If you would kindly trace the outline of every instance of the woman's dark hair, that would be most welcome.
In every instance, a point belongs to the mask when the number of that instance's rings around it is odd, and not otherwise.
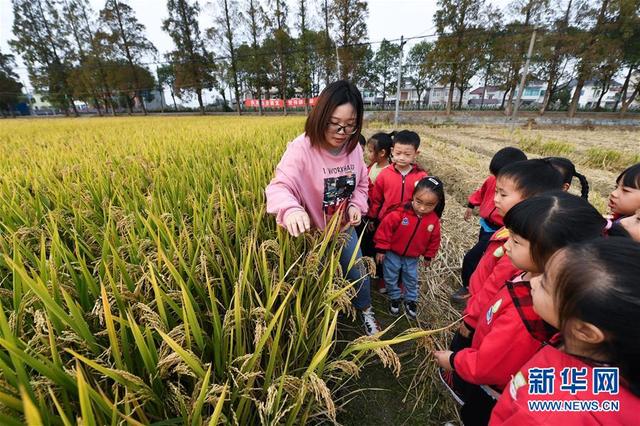
[[[638,163],[629,167],[622,172],[620,174],[616,179],[616,184],[620,184],[620,183],[624,186],[637,189],[640,189],[640,163]]]
[[[564,331],[569,320],[575,318],[598,327],[606,336],[601,350],[609,363],[620,368],[620,374],[630,383],[630,389],[636,396],[640,396],[640,329],[640,286],[637,281],[640,276],[640,243],[627,238],[611,237],[568,246],[561,253],[560,264],[555,279],[554,297],[560,322],[560,330]]]
[[[389,159],[391,156],[391,148],[393,144],[392,138],[395,134],[395,132],[389,133],[379,132],[370,137],[368,143],[373,143],[373,150],[376,154],[385,149],[386,157]]]
[[[525,153],[519,149],[514,147],[505,147],[496,152],[492,158],[489,167],[490,173],[496,176],[503,167],[514,162],[527,160],[527,157]]]
[[[530,160],[520,161],[504,166],[498,173],[497,178],[506,178],[513,181],[518,191],[522,194],[523,198],[528,198],[532,196],[546,191],[555,190],[561,190],[563,185],[562,175],[553,167],[550,161],[542,159],[532,159]]]
[[[531,257],[539,272],[543,271],[545,264],[555,251],[571,243],[583,241],[599,237],[603,235],[607,221],[592,205],[582,198],[562,191],[553,191],[540,194],[520,202],[510,209],[504,218],[504,225],[512,232],[529,241]]]
[[[407,130],[402,130],[397,132],[393,136],[393,145],[397,144],[408,145],[413,146],[415,150],[418,150],[420,145],[420,139],[419,135],[415,132]]]
[[[356,130],[355,134],[351,135],[346,143],[346,152],[351,153],[357,146],[362,128],[363,118],[363,103],[361,94],[355,85],[348,81],[344,80],[340,80],[330,84],[321,92],[316,105],[312,110],[306,121],[305,128],[305,133],[309,138],[312,146],[319,147],[325,146],[325,134],[327,130],[327,125],[330,121],[331,115],[337,107],[348,103],[352,105],[356,114]]]
[[[445,206],[445,195],[444,186],[442,182],[438,177],[434,176],[427,176],[418,181],[415,186],[413,193],[414,196],[419,192],[423,190],[427,190],[435,193],[438,198],[438,203],[434,209],[434,211],[438,217],[441,217]]]
[[[358,139],[358,143],[364,148],[366,144],[366,140],[364,136],[361,134],[360,134]]]
[[[578,178],[581,186],[581,197],[588,200],[589,187],[589,183],[585,176],[577,172],[575,166],[569,159],[562,157],[548,157],[547,160],[559,171],[563,178],[563,184],[567,184],[571,185],[572,180],[574,176]]]

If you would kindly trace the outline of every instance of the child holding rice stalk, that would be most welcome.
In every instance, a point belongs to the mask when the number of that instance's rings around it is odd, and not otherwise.
[[[308,116],[305,126],[305,132],[290,142],[276,169],[274,177],[266,189],[267,212],[276,216],[276,221],[295,237],[314,228],[321,230],[325,228],[334,214],[343,213],[342,221],[349,238],[340,255],[340,264],[348,280],[356,283],[357,294],[352,303],[360,314],[366,334],[371,335],[378,333],[380,329],[371,306],[369,278],[357,267],[348,268],[353,253],[357,248],[356,259],[361,259],[361,251],[357,246],[358,238],[353,226],[359,225],[363,216],[368,210],[367,196],[369,179],[362,148],[358,143],[363,121],[363,102],[359,90],[350,82],[342,80],[328,85],[319,96],[317,104]]]
[[[405,312],[410,318],[415,319],[417,315],[417,303],[419,294],[418,275],[418,266],[419,258],[423,256],[423,265],[428,267],[439,249],[441,237],[440,230],[440,219],[445,206],[445,195],[442,182],[436,177],[428,176],[417,182],[413,191],[413,198],[411,202],[404,204],[387,214],[381,223],[374,238],[377,252],[376,261],[383,264],[384,272],[384,279],[389,297],[389,312],[393,315],[398,315],[400,311],[402,292],[398,285],[400,273],[402,274],[403,283],[406,291],[404,304]]]

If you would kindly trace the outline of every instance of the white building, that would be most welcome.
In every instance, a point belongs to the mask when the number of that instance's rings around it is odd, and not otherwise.
[[[428,105],[431,107],[438,107],[445,108],[448,100],[450,85],[437,85],[432,87],[429,94]],[[453,92],[453,96],[452,100],[453,106],[457,106],[459,101],[460,95],[460,89],[454,88]],[[467,105],[469,100],[469,91],[467,89],[463,94],[462,103],[463,107]]]
[[[469,96],[468,105],[471,107],[475,107],[479,108],[482,104],[482,108],[498,108],[501,106],[505,91],[496,86],[486,86],[486,88],[481,86],[469,92]],[[482,99],[483,95],[484,91],[484,100]]]
[[[580,93],[580,97],[578,101],[578,108],[594,108],[603,90],[602,83],[598,80],[588,80],[585,83]],[[613,80],[610,85],[609,89],[605,92],[600,105],[603,108],[612,108],[615,104],[617,99],[619,99],[622,85],[618,81]],[[575,92],[577,82],[574,80],[569,83],[571,99]]]

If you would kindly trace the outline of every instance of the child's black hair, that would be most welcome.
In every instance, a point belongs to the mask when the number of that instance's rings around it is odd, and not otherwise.
[[[510,231],[529,241],[531,257],[539,272],[543,271],[545,264],[554,252],[570,243],[588,240],[602,236],[608,221],[590,204],[582,198],[563,191],[550,191],[532,197],[522,201],[510,209],[504,218],[504,224]]]
[[[620,173],[620,174],[616,179],[616,184],[621,184],[624,186],[637,189],[640,189],[640,162],[629,167]]]
[[[581,197],[588,200],[589,189],[589,185],[588,181],[585,176],[577,172],[575,166],[569,159],[562,157],[548,157],[547,160],[559,171],[563,178],[563,183],[571,185],[572,180],[574,176],[579,180],[581,187]]]
[[[527,157],[525,153],[519,149],[514,147],[505,147],[496,152],[492,158],[489,167],[490,173],[495,176],[496,176],[503,167],[514,162],[527,160]]]
[[[532,159],[530,160],[520,161],[504,166],[498,173],[497,178],[506,178],[512,180],[518,190],[522,194],[523,198],[528,198],[532,196],[546,191],[555,190],[561,190],[563,185],[562,175],[553,166],[549,160],[541,159]]]
[[[640,329],[640,287],[637,280],[640,275],[640,243],[626,238],[612,237],[569,246],[563,252],[555,279],[554,293],[561,331],[565,329],[570,319],[578,319],[598,327],[606,337],[599,351],[608,363],[619,368],[621,376],[629,383],[630,389],[636,396],[640,396]]]
[[[361,134],[360,134],[358,139],[358,143],[364,148],[366,144],[366,140],[364,136]]]
[[[369,138],[368,143],[373,143],[373,150],[376,154],[385,149],[386,156],[389,160],[391,156],[391,148],[393,144],[393,140],[392,138],[395,132],[389,133],[380,132],[375,134]]]
[[[418,150],[420,145],[420,139],[419,135],[415,132],[407,130],[403,130],[396,132],[393,136],[393,144],[409,145],[413,146],[415,150]]]
[[[445,206],[445,195],[444,186],[442,182],[438,177],[434,176],[428,176],[419,180],[416,184],[413,193],[413,197],[419,192],[423,190],[427,190],[435,193],[438,198],[438,203],[434,209],[434,211],[438,217],[441,217]]]

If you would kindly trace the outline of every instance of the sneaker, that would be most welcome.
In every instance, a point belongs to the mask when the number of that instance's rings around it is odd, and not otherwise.
[[[467,288],[465,287],[461,287],[461,288],[451,295],[451,298],[452,302],[459,304],[465,304],[467,300],[470,296],[470,294]]]
[[[453,372],[449,370],[444,370],[443,368],[439,368],[439,376],[442,382],[453,397],[460,405],[464,405],[464,401],[462,396],[455,388],[453,381]]]
[[[398,315],[400,311],[401,302],[400,299],[391,299],[389,303],[389,310],[390,314],[394,315]]]
[[[380,332],[380,327],[376,319],[372,308],[370,307],[365,310],[361,311],[361,314],[364,328],[367,335],[370,336]]]
[[[405,302],[405,313],[412,319],[416,319],[417,315],[417,303],[414,301],[409,301]]]

